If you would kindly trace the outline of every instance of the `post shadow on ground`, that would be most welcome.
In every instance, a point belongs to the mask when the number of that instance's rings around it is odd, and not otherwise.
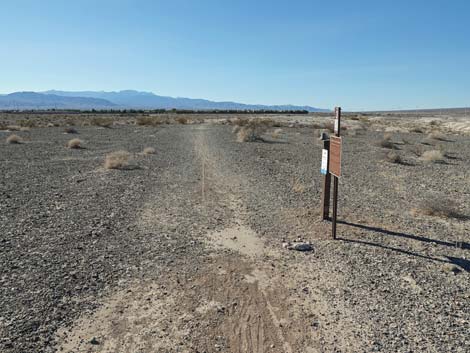
[[[362,240],[348,239],[339,237],[336,239],[349,243],[353,243],[376,247],[397,252],[403,254],[443,263],[448,263],[456,266],[470,273],[470,261],[465,259],[448,256],[444,256],[448,259],[447,261],[439,258],[423,255],[410,251]],[[338,223],[363,229],[369,231],[381,233],[387,235],[400,237],[439,245],[457,248],[456,247],[466,250],[470,249],[470,244],[466,242],[460,242],[456,243],[432,239],[420,236],[400,232],[396,232],[380,228],[339,220]]]

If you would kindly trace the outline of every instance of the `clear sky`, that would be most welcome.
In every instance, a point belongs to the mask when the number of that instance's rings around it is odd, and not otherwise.
[[[132,89],[150,91],[162,95],[237,101],[245,103],[278,104],[288,103],[329,108],[339,105],[348,110],[396,109],[470,106],[470,1],[466,0],[387,0],[341,1],[291,0],[287,1],[265,0],[170,0],[166,1],[86,0],[40,1],[0,0],[0,92],[58,89],[63,90],[113,90]]]

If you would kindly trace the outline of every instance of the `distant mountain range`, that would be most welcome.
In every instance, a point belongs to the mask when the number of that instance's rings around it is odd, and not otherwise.
[[[51,90],[43,92],[17,92],[9,94],[0,95],[0,110],[15,109],[80,109],[84,110],[89,109],[176,109],[199,110],[304,110],[311,112],[319,112],[328,110],[307,106],[283,105],[259,105],[245,104],[233,102],[215,102],[210,100],[160,96],[150,92],[143,92],[131,90],[127,90],[115,92],[93,91],[82,91],[76,92]]]

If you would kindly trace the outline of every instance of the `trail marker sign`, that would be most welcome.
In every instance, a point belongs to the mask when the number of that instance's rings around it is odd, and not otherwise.
[[[337,177],[341,177],[341,149],[342,141],[341,137],[333,136],[331,136],[330,141],[330,152],[329,169],[330,173]]]

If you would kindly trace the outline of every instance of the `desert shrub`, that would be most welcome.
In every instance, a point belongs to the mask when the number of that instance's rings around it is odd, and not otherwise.
[[[395,143],[391,140],[391,135],[386,133],[381,141],[379,141],[379,146],[383,148],[393,149],[397,148],[396,147]]]
[[[113,124],[113,119],[104,117],[95,117],[91,119],[91,125],[107,128],[111,127]]]
[[[32,120],[22,120],[18,122],[18,124],[20,127],[24,127],[33,128],[37,126],[36,122]]]
[[[271,136],[273,137],[271,138],[278,139],[280,137],[283,132],[283,130],[279,128],[277,129],[276,129],[272,132]]]
[[[402,164],[403,162],[403,160],[401,156],[397,153],[393,151],[391,151],[386,154],[386,161],[390,162],[391,163]]]
[[[73,149],[80,149],[82,141],[80,139],[76,138],[69,140],[66,145],[66,147]]]
[[[442,133],[438,131],[433,131],[426,137],[431,140],[436,140],[445,141],[447,140],[446,136]]]
[[[8,136],[6,140],[7,143],[12,144],[20,144],[22,141],[21,137],[15,134],[11,134],[13,135]]]
[[[444,160],[444,154],[442,151],[438,150],[430,150],[422,153],[421,158],[421,160],[428,162],[432,162],[436,163],[437,162],[443,162]]]
[[[79,132],[73,127],[67,127],[64,129],[65,133],[70,134],[76,134]]]
[[[154,148],[150,147],[147,147],[143,149],[143,153],[146,154],[155,154],[156,150]]]
[[[107,169],[122,169],[128,166],[129,164],[130,154],[126,151],[117,151],[108,154],[105,159],[104,166]]]
[[[154,126],[159,125],[164,123],[164,119],[160,118],[162,117],[157,117],[146,116],[142,117],[138,117],[136,120],[136,124],[142,126]]]
[[[410,212],[414,215],[422,215],[438,217],[443,218],[466,218],[458,210],[456,203],[452,200],[448,199],[436,198],[430,198],[425,200],[424,200],[418,208],[413,208]]]
[[[177,119],[176,117],[176,121],[180,124],[184,124],[182,125],[188,124],[189,120],[188,122],[188,118],[184,117],[178,117]]]

